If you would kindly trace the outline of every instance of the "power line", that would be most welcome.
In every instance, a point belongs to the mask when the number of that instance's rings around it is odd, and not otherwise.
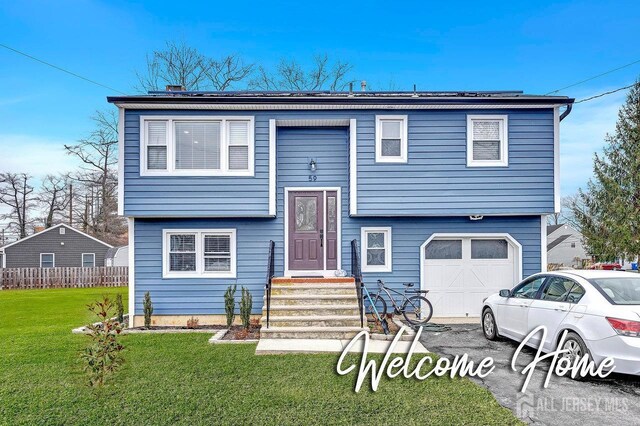
[[[83,76],[40,59],[26,53],[18,50],[6,45],[0,43],[0,47],[2,47],[33,60],[78,78],[98,86],[105,88],[123,95],[127,94],[123,92]]]
[[[570,88],[606,75],[635,64],[640,63],[640,59],[635,61],[627,64],[611,70],[605,72],[588,78],[584,80],[578,82],[562,88],[546,93],[546,95],[548,95],[559,92],[568,88]]]
[[[627,89],[628,89],[636,85],[638,83],[633,83],[633,84],[613,90],[609,91],[596,95],[575,101],[574,104],[585,102],[598,98],[611,94]]]

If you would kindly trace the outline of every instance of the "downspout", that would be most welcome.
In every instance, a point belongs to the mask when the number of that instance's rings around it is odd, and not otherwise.
[[[568,103],[567,106],[566,110],[560,115],[559,120],[560,121],[561,121],[569,115],[572,109],[572,103]]]

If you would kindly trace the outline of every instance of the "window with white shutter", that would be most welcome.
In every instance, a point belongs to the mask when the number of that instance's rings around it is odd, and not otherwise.
[[[496,116],[492,115],[471,115],[467,117],[467,166],[472,167],[504,167],[508,166],[508,158],[507,115]]]
[[[141,175],[162,175],[205,176],[253,176],[254,130],[253,119],[249,117],[161,117],[142,117],[141,126],[142,155],[141,162]]]
[[[407,163],[408,139],[407,132],[407,116],[379,116],[376,116],[376,162],[386,162]]]

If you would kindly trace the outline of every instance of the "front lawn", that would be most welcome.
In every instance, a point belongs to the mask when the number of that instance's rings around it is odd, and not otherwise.
[[[355,424],[510,424],[518,422],[510,411],[500,406],[489,392],[464,379],[430,378],[423,382],[402,379],[384,380],[376,393],[363,389],[359,394],[353,393],[354,375],[342,377],[335,373],[337,355],[254,356],[255,345],[208,345],[208,334],[123,335],[126,363],[104,388],[96,390],[89,388],[77,356],[86,340],[86,336],[72,335],[70,329],[92,320],[85,306],[105,294],[121,293],[126,297],[126,289],[80,289],[0,291],[0,424],[145,424]]]

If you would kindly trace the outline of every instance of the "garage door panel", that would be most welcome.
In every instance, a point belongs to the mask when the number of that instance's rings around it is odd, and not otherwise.
[[[435,292],[435,294],[428,293],[428,298],[432,304],[434,316],[447,317],[464,316],[464,302],[465,292],[461,290],[459,291]]]
[[[464,280],[463,272],[459,267],[459,265],[438,263],[432,263],[430,266],[434,274],[430,277],[433,289],[440,289],[453,288],[457,287],[462,288]]]

